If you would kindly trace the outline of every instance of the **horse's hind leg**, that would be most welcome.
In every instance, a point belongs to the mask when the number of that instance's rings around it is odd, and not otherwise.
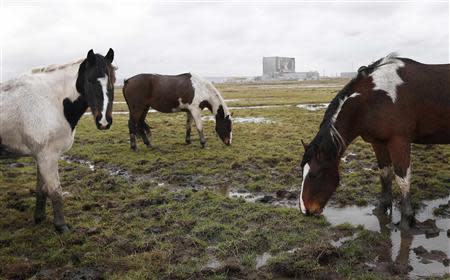
[[[193,120],[192,116],[190,112],[187,112],[186,130],[186,134],[185,139],[186,144],[191,144],[191,134],[192,120]]]
[[[131,150],[135,151],[137,150],[136,141],[136,135],[138,130],[137,125],[132,119],[130,115],[130,118],[128,122],[129,133],[130,137],[130,146]]]
[[[43,188],[47,195],[52,201],[54,220],[54,226],[58,232],[63,233],[69,231],[69,229],[65,222],[63,211],[63,204],[62,190],[60,184],[58,170],[58,162],[59,154],[55,153],[41,153],[37,158],[38,167],[38,171],[41,176],[43,184]]]
[[[392,213],[392,181],[394,176],[393,174],[390,156],[387,148],[385,144],[375,143],[371,143],[376,156],[380,173],[380,179],[382,187],[379,204],[375,210],[381,213],[386,213],[389,208],[391,215]]]
[[[411,161],[410,159],[411,145],[408,141],[404,141],[403,139],[396,138],[389,141],[388,146],[389,153],[394,167],[395,179],[400,188],[402,195],[400,205],[401,215],[400,228],[404,229],[408,229],[414,222],[414,213],[412,209],[411,202],[410,184],[411,180]]]
[[[139,133],[145,145],[149,148],[151,148],[152,147],[149,137],[151,138],[151,132],[150,128],[146,122],[145,121],[148,111],[150,107],[148,106],[143,110],[142,114],[139,119],[138,130],[139,128]]]

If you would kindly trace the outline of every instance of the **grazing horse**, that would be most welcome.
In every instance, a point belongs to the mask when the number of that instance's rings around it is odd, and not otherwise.
[[[129,123],[130,144],[132,150],[136,151],[136,134],[141,136],[145,145],[150,148],[151,144],[149,138],[151,134],[150,128],[145,121],[145,119],[150,107],[160,112],[166,113],[170,113],[183,111],[187,113],[186,132],[185,140],[186,144],[191,144],[191,128],[192,120],[194,120],[200,139],[201,146],[205,147],[206,142],[203,132],[203,128],[201,116],[201,112],[204,108],[208,108],[215,116],[216,125],[215,129],[218,135],[226,145],[231,145],[232,139],[232,118],[228,109],[218,90],[208,81],[192,73],[186,73],[177,75],[138,74],[124,81],[123,93],[130,112]]]
[[[392,204],[391,183],[394,176],[402,194],[400,206],[401,214],[400,228],[407,229],[414,221],[414,215],[410,201],[411,163],[411,143],[424,144],[450,144],[450,64],[428,65],[391,54],[366,67],[360,67],[357,76],[344,87],[331,102],[326,111],[318,132],[310,144],[303,143],[305,151],[301,164],[303,176],[299,202],[302,212],[308,214],[320,214],[328,200],[335,191],[339,183],[339,174],[338,169],[341,157],[349,144],[358,136],[372,145],[381,173],[382,194],[378,208],[384,213]]]
[[[107,55],[94,54],[93,50],[89,51],[86,59],[63,65],[53,65],[35,69],[1,85],[0,100],[0,147],[14,154],[33,156],[37,163],[37,173],[36,206],[34,215],[35,223],[39,223],[45,220],[45,211],[47,196],[51,200],[53,208],[54,224],[57,231],[62,233],[69,230],[63,215],[63,200],[58,171],[58,161],[62,153],[70,149],[74,141],[75,127],[81,117],[89,107],[92,112],[97,128],[101,130],[108,129],[112,123],[113,88],[115,80],[115,70],[111,64],[114,56],[113,50],[109,49]]]

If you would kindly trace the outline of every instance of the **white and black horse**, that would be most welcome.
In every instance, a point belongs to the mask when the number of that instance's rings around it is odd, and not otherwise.
[[[149,126],[146,124],[145,119],[150,108],[152,108],[160,112],[167,113],[178,112],[183,111],[187,112],[186,135],[185,140],[187,144],[191,143],[190,137],[192,120],[194,120],[200,139],[201,146],[204,147],[206,142],[203,132],[203,128],[201,116],[201,110],[208,108],[215,116],[217,134],[226,145],[231,145],[232,139],[232,117],[225,103],[218,90],[208,81],[192,73],[186,73],[177,75],[138,74],[124,81],[123,94],[127,103],[130,112],[129,127],[131,149],[136,151],[136,134],[140,135],[147,146],[151,147],[150,140],[147,138],[151,135]]]
[[[92,112],[97,128],[101,130],[110,128],[112,121],[113,87],[115,80],[115,71],[112,63],[114,56],[113,50],[109,49],[107,55],[94,54],[93,50],[89,51],[86,59],[63,65],[53,65],[35,69],[1,85],[0,102],[0,147],[14,154],[33,156],[37,163],[37,176],[36,205],[34,217],[36,223],[42,222],[45,218],[46,200],[49,196],[53,206],[54,224],[57,231],[62,232],[68,231],[63,214],[63,200],[58,171],[58,161],[62,153],[70,149],[74,141],[75,127],[89,106]]]

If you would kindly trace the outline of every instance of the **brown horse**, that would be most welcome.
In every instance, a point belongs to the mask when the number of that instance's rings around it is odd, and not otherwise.
[[[358,75],[353,79],[340,91],[327,108],[319,131],[310,144],[304,144],[305,152],[301,164],[303,171],[303,179],[299,202],[302,212],[308,214],[320,214],[339,183],[339,174],[338,170],[340,159],[346,148],[358,135],[373,146],[381,173],[382,193],[378,209],[384,212],[392,205],[391,183],[394,176],[402,192],[400,208],[402,213],[400,228],[408,228],[414,221],[414,215],[410,201],[411,159],[410,160],[411,143],[426,144],[450,144],[450,64],[434,65],[423,64],[406,58],[400,58],[392,54],[366,67],[361,67],[358,71]]]
[[[218,135],[226,145],[231,145],[232,139],[232,118],[225,103],[218,90],[208,81],[194,74],[188,73],[177,75],[137,74],[124,82],[123,93],[130,112],[129,122],[130,144],[132,150],[136,150],[136,134],[140,135],[147,147],[152,147],[148,137],[151,136],[150,128],[145,121],[145,119],[150,107],[160,112],[166,113],[170,113],[183,111],[187,113],[186,132],[185,140],[186,144],[190,144],[191,126],[193,119],[199,134],[201,146],[205,147],[206,142],[203,132],[203,128],[201,116],[201,110],[208,108],[215,116],[216,125],[215,129]]]

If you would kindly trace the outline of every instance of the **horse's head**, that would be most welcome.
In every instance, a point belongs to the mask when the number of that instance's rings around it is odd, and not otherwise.
[[[101,130],[109,129],[112,123],[112,108],[114,93],[115,71],[114,67],[112,63],[114,56],[114,51],[110,48],[106,56],[94,53],[92,49],[88,52],[87,57],[80,66],[76,85],[78,90],[84,97],[93,114],[97,128]]]
[[[218,135],[223,142],[223,143],[227,145],[231,145],[232,141],[232,119],[230,114],[226,115],[224,109],[222,105],[220,105],[218,109],[215,117],[216,121],[216,125],[215,129]]]
[[[302,213],[318,215],[322,213],[323,209],[330,198],[335,191],[339,183],[339,174],[338,170],[339,166],[339,159],[327,153],[330,153],[326,149],[322,149],[321,144],[312,142],[309,146],[302,141],[305,151],[301,164],[303,177],[299,200],[299,202]]]

